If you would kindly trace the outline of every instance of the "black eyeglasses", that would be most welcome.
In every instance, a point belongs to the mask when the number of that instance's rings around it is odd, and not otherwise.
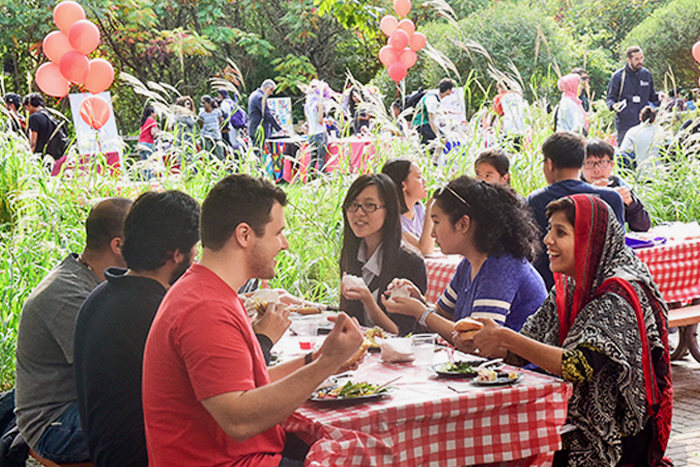
[[[363,203],[361,204],[353,202],[346,207],[346,211],[352,213],[357,212],[359,208],[362,208],[363,212],[367,214],[372,213],[386,206],[382,205],[378,205],[374,203]]]
[[[585,161],[583,165],[586,169],[592,169],[597,167],[606,168],[607,168],[613,165],[614,161],[610,160],[600,160],[596,161],[592,160],[588,160],[590,161]]]
[[[451,188],[450,188],[448,184],[446,184],[437,191],[437,195],[438,197],[442,195],[445,190],[446,190],[454,196],[466,206],[471,209],[471,206],[467,201]]]

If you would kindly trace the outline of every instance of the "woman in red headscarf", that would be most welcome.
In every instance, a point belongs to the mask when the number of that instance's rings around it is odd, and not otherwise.
[[[541,308],[529,318],[519,334],[487,319],[480,319],[486,326],[474,336],[474,342],[481,352],[489,355],[502,354],[510,363],[522,364],[528,361],[574,384],[574,391],[569,403],[568,419],[577,429],[563,436],[563,450],[557,453],[554,465],[585,466],[665,466],[673,464],[664,456],[671,428],[672,387],[667,339],[667,308],[646,267],[625,244],[623,230],[608,205],[596,196],[581,194],[559,199],[549,204],[547,212],[551,226],[545,242],[555,280],[555,286]]]
[[[582,102],[579,97],[579,91],[581,80],[578,74],[574,73],[562,76],[558,82],[558,88],[562,93],[561,99],[555,111],[556,131],[569,131],[586,135],[588,134],[589,122],[587,114],[583,107]]]

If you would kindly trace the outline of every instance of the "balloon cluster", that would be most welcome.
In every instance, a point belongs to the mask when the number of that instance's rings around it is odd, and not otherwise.
[[[89,59],[88,55],[96,49],[100,41],[100,32],[95,24],[87,20],[85,12],[81,5],[71,0],[66,0],[56,5],[53,14],[54,21],[60,30],[51,32],[44,38],[42,46],[43,51],[50,61],[41,65],[36,72],[36,83],[45,94],[55,97],[64,97],[69,93],[70,83],[82,85],[92,94],[97,94],[108,89],[114,79],[114,69],[108,61],[101,58]],[[92,95],[84,100],[80,108],[80,114],[84,121],[94,129],[100,129],[109,119],[109,104],[101,97]]]
[[[700,41],[697,41],[692,48],[692,55],[695,60],[700,63]],[[700,84],[700,79],[698,80],[699,84]]]
[[[388,38],[387,45],[381,48],[379,52],[379,59],[385,66],[391,79],[398,83],[406,77],[408,69],[415,65],[417,58],[416,52],[420,51],[427,43],[426,37],[422,32],[417,32],[414,24],[408,17],[399,21],[395,16],[387,15],[380,20],[380,29]],[[400,17],[405,17],[411,10],[411,0],[394,0],[394,9]]]

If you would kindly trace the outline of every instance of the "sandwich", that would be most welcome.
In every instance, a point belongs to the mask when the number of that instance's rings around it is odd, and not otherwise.
[[[473,340],[474,334],[484,327],[482,323],[471,318],[467,317],[460,320],[455,323],[453,330],[458,333],[462,340]]]
[[[365,338],[363,342],[356,352],[348,359],[344,365],[344,367],[349,367],[354,365],[360,361],[364,356],[367,352],[372,342],[366,338]]]

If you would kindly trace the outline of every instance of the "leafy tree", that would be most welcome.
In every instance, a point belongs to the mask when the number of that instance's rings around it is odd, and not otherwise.
[[[658,88],[662,87],[662,80],[670,68],[675,78],[675,85],[681,87],[695,87],[700,73],[700,66],[693,58],[691,52],[692,47],[700,38],[700,3],[696,0],[674,0],[667,5],[657,10],[647,19],[632,30],[622,44],[621,51],[631,45],[639,45],[643,48],[645,56],[645,64],[652,72]],[[673,81],[667,81],[667,88],[674,87]]]

